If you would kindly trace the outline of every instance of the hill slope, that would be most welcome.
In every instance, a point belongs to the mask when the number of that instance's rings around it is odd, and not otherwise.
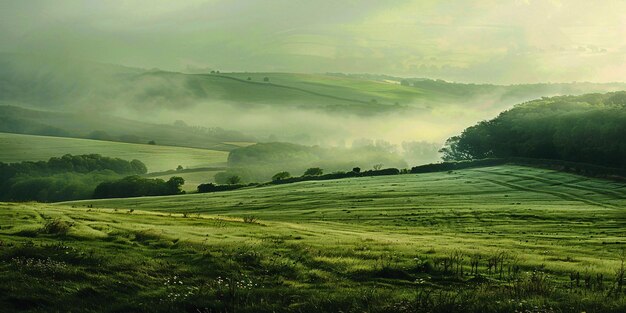
[[[170,145],[228,150],[233,147],[221,143],[236,141],[282,141],[310,145],[342,145],[362,138],[382,139],[396,143],[415,141],[441,142],[476,121],[490,118],[518,103],[546,96],[626,90],[626,83],[594,84],[590,83],[540,84],[507,86],[453,83],[423,79],[406,79],[388,76],[366,75],[272,73],[229,73],[195,74],[138,69],[73,60],[48,59],[25,55],[0,54],[0,105],[54,112],[39,118],[15,119],[0,121],[13,126],[7,131],[80,137],[105,133],[115,140],[143,142],[147,139]],[[194,128],[184,129],[172,127],[172,123],[179,120],[211,130],[207,132]],[[255,135],[255,139],[230,130]]]
[[[0,162],[9,163],[13,162],[46,160],[52,157],[56,157],[66,154],[98,154],[130,160],[137,159],[145,163],[150,172],[171,170],[180,165],[186,168],[191,167],[224,166],[229,152],[222,151],[177,147],[141,144],[135,144],[95,140],[42,136],[38,136],[0,133]]]
[[[80,202],[42,206],[35,204],[0,204],[0,241],[7,246],[0,250],[0,276],[15,283],[0,286],[0,304],[9,310],[81,309],[99,311],[128,311],[163,312],[183,309],[301,312],[361,311],[376,308],[401,308],[405,311],[460,312],[482,312],[487,304],[493,312],[508,312],[514,309],[571,312],[619,312],[624,310],[623,293],[615,291],[615,270],[619,268],[619,250],[624,244],[626,224],[622,210],[626,205],[626,185],[515,165],[452,172],[311,182],[201,195]],[[593,289],[569,279],[569,273],[593,277]],[[502,271],[487,265],[494,260],[503,264]],[[448,307],[449,299],[455,299],[454,309]],[[25,240],[34,240],[30,245],[22,244]],[[33,283],[44,280],[49,284]]]
[[[292,107],[349,113],[372,114],[412,108],[431,109],[433,105],[446,106],[452,103],[482,102],[501,109],[511,104],[544,96],[563,94],[580,94],[585,92],[622,90],[626,88],[625,84],[595,84],[583,83],[561,84],[541,84],[510,86],[459,84],[422,79],[408,79],[386,76],[382,79],[374,75],[300,74],[284,73],[236,73],[190,74],[139,69],[77,60],[52,59],[30,55],[0,54],[0,102],[10,104],[52,109],[98,109],[104,106],[109,112],[119,110],[133,110],[137,112],[150,112],[162,110],[186,110],[197,106],[214,107],[218,103],[226,102],[239,104],[243,107],[266,105],[277,107]]]
[[[162,124],[142,122],[89,111],[69,112],[49,111],[28,109],[15,106],[0,105],[0,132],[52,136],[106,140],[134,143],[146,143],[153,140],[162,145],[179,146],[227,151],[238,147],[239,142],[247,143],[255,140],[251,137],[244,135],[240,132],[218,128],[205,128],[191,127],[182,122],[171,124]]]

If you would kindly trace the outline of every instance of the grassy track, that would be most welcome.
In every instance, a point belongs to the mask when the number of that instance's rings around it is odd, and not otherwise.
[[[616,291],[615,274],[620,265],[620,252],[626,245],[626,188],[624,184],[522,166],[501,166],[442,173],[359,178],[272,186],[209,194],[75,202],[53,205],[31,204],[0,204],[0,274],[18,284],[0,286],[0,307],[32,309],[53,305],[62,308],[119,311],[153,311],[248,312],[271,311],[314,312],[424,312],[515,312],[622,312],[626,307],[625,295]],[[72,224],[67,232],[41,233],[44,224],[56,218]],[[487,262],[495,256],[503,256],[504,272],[490,271]],[[462,253],[463,273],[441,265]],[[568,279],[571,273],[592,277],[592,288]],[[480,275],[470,274],[470,260],[478,260]],[[593,283],[602,274],[601,284]]]
[[[52,157],[58,157],[64,154],[90,154],[95,153],[111,157],[117,157],[128,160],[137,159],[145,163],[150,172],[175,169],[179,164],[186,168],[195,167],[224,166],[229,152],[179,147],[137,144],[70,138],[0,133],[0,162],[13,162],[46,160]]]

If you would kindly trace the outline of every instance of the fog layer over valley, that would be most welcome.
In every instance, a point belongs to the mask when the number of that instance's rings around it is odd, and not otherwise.
[[[228,142],[286,142],[327,147],[348,148],[370,142],[384,143],[390,153],[400,154],[411,164],[431,162],[440,158],[436,152],[446,139],[478,121],[495,117],[499,112],[521,102],[545,96],[619,90],[625,86],[619,83],[594,84],[588,83],[516,85],[510,86],[462,84],[416,78],[410,79],[380,75],[254,73],[222,73],[216,71],[200,74],[189,74],[132,68],[83,60],[56,58],[22,54],[0,54],[0,78],[3,82],[0,96],[3,124],[1,131],[143,143],[153,140],[160,144],[227,150],[236,148]],[[34,111],[24,111],[15,107],[27,108]]]

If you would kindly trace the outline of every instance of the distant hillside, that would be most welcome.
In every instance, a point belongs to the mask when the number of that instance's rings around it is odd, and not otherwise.
[[[37,135],[82,138],[144,144],[154,140],[158,145],[180,146],[228,151],[238,147],[237,142],[246,142],[255,141],[252,137],[244,135],[236,131],[225,130],[220,128],[205,129],[188,126],[182,122],[171,125],[147,123],[116,117],[109,115],[90,112],[86,113],[68,113],[28,109],[14,106],[6,106],[0,105],[0,132]]]
[[[445,106],[489,98],[480,104],[503,108],[516,102],[531,100],[543,96],[626,90],[626,84],[595,84],[587,83],[519,85],[509,86],[461,84],[423,79],[404,79],[391,76],[370,75],[268,73],[226,73],[188,74],[155,70],[147,70],[76,60],[66,60],[38,57],[30,55],[0,54],[0,103],[51,109],[95,110],[106,108],[107,113],[119,110],[141,112],[152,115],[161,110],[183,111],[199,106],[208,109],[224,102],[237,104],[242,110],[248,107],[263,106],[302,108],[335,112],[370,114],[415,108],[420,109],[430,109],[434,106]]]
[[[444,159],[449,160],[519,157],[553,159],[594,164],[611,167],[626,168],[626,95],[626,91],[603,94],[588,94],[580,96],[566,96],[547,98],[524,103],[502,113],[496,118],[489,121],[484,121],[466,129],[463,133],[448,140],[444,149]]]
[[[0,101],[10,104],[25,105],[50,109],[96,109],[104,105],[109,109],[155,110],[168,109],[184,110],[200,103],[204,106],[219,102],[231,102],[247,106],[264,105],[302,107],[330,110],[344,109],[353,112],[381,111],[395,104],[394,97],[385,96],[387,88],[398,89],[398,86],[357,79],[338,79],[323,75],[277,74],[187,74],[154,70],[144,70],[83,61],[42,58],[26,55],[0,54]],[[401,99],[405,103],[418,97],[420,92],[411,91]],[[324,81],[328,88],[311,84],[316,80]],[[300,86],[298,82],[303,82],[309,86]]]
[[[289,73],[229,73],[219,72],[194,74],[138,69],[78,60],[65,60],[37,57],[30,55],[0,54],[0,106],[5,106],[0,113],[2,131],[20,133],[87,138],[143,143],[153,140],[160,144],[224,150],[230,150],[240,142],[289,142],[303,145],[341,146],[360,139],[385,140],[400,146],[403,142],[421,141],[439,146],[449,137],[477,121],[490,118],[518,103],[549,96],[568,95],[626,90],[626,83],[595,84],[585,83],[513,85],[464,84],[418,78],[403,78],[380,75],[313,74]],[[16,107],[45,112],[18,112]]]
[[[135,144],[106,141],[82,139],[0,133],[0,162],[11,163],[25,161],[41,161],[67,154],[79,155],[84,154],[99,154],[104,156],[120,158],[128,160],[137,159],[143,162],[147,167],[149,172],[158,172],[176,169],[178,165],[188,168],[209,167],[221,167],[226,165],[228,153],[223,151],[143,144]]]

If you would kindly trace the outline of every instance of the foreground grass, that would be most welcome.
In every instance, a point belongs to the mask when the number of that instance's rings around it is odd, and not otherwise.
[[[199,167],[224,166],[229,152],[223,151],[209,150],[192,148],[126,143],[85,139],[57,137],[0,133],[0,162],[8,163],[26,161],[38,161],[47,160],[52,157],[58,157],[65,154],[98,154],[130,160],[137,159],[145,163],[150,172],[161,171],[176,169],[178,165],[189,167]]]
[[[78,202],[57,205],[27,204],[0,204],[0,276],[6,283],[0,285],[0,308],[29,311],[262,312],[280,311],[305,312],[625,312],[626,300],[617,283],[626,241],[626,187],[621,184],[513,165],[454,172],[308,182],[211,194]]]

